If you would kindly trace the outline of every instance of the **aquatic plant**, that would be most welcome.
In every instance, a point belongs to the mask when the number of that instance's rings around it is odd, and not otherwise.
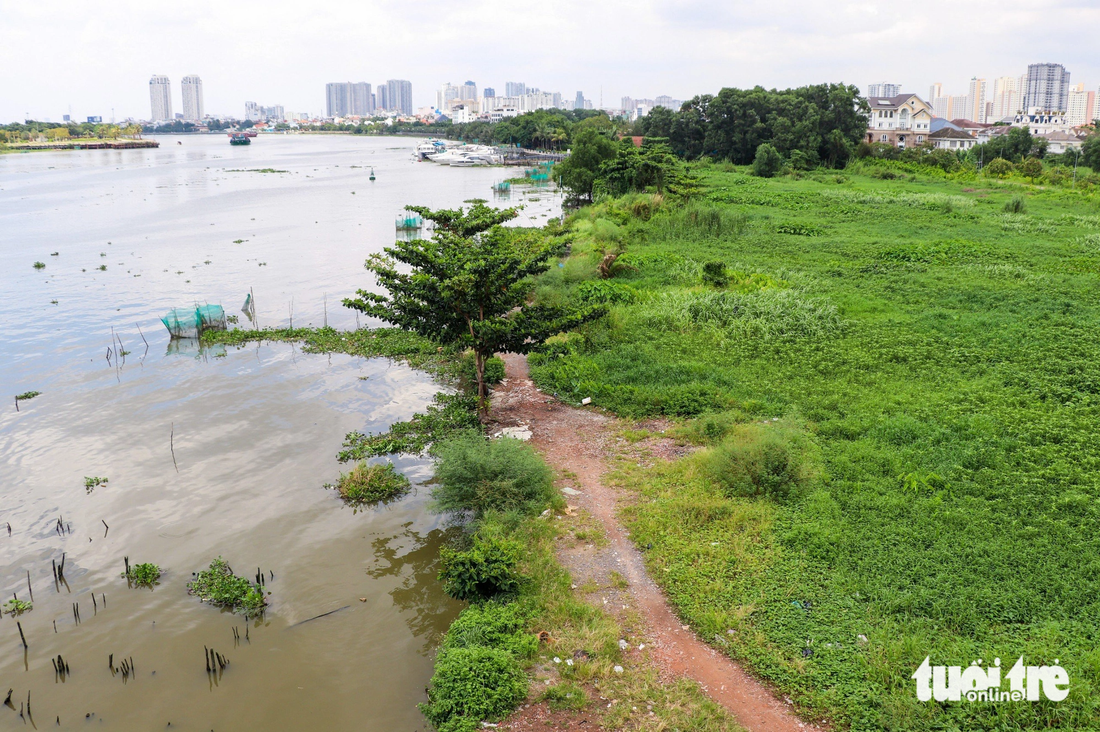
[[[89,492],[102,485],[108,483],[108,478],[104,477],[84,477],[84,485]]]
[[[3,605],[2,613],[13,615],[20,615],[25,612],[30,611],[33,607],[33,603],[14,598]]]
[[[358,505],[395,499],[408,491],[410,484],[407,478],[396,471],[392,463],[369,465],[365,462],[359,462],[349,473],[341,474],[335,487],[347,504]]]
[[[130,565],[128,573],[122,575],[136,586],[146,586],[151,588],[157,583],[161,574],[161,570],[158,565],[151,563],[141,563]]]
[[[42,393],[38,391],[30,391],[22,393],[16,396],[16,400],[20,401],[32,399],[40,395]]]
[[[187,586],[189,594],[197,596],[204,602],[238,612],[248,617],[260,613],[266,605],[266,601],[259,585],[234,575],[231,568],[220,556],[211,562],[210,567],[195,574],[195,578]]]
[[[36,269],[42,269],[46,266],[43,262],[37,261],[32,266]]]

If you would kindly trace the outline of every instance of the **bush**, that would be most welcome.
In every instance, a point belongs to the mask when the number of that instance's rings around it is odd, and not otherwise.
[[[456,599],[471,602],[475,602],[513,594],[519,589],[521,577],[516,570],[520,554],[520,547],[517,543],[480,535],[475,535],[474,546],[469,551],[457,551],[449,547],[441,548],[441,570],[438,577],[446,593]]]
[[[1012,213],[1019,214],[1026,213],[1027,208],[1025,199],[1021,196],[1017,195],[1012,197],[1012,199],[1005,204],[1004,209],[1005,213]]]
[[[365,462],[360,462],[349,473],[340,475],[336,488],[346,503],[356,505],[391,500],[404,494],[409,488],[409,480],[395,470],[393,463],[369,465]]]
[[[629,304],[634,302],[639,298],[636,290],[628,285],[604,280],[591,280],[583,282],[577,286],[574,295],[578,303],[586,306],[595,305]]]
[[[505,437],[490,441],[475,432],[468,430],[438,444],[433,451],[437,458],[435,477],[437,484],[431,493],[441,511],[471,511],[477,518],[489,511],[516,511],[534,515],[553,504],[557,498],[553,488],[553,472],[530,446],[519,440]]]
[[[998,178],[1002,178],[1006,177],[1015,171],[1015,166],[1010,162],[1002,158],[996,158],[985,165],[983,171],[985,175]]]
[[[522,661],[534,656],[538,648],[538,639],[536,635],[526,632],[527,610],[519,603],[486,602],[468,606],[451,625],[443,641],[442,649],[489,647],[508,651],[518,660]]]
[[[444,649],[435,662],[435,671],[428,690],[428,702],[419,705],[420,710],[437,729],[451,731],[476,729],[479,721],[500,719],[525,700],[527,696],[528,683],[526,675],[512,654],[504,650],[481,647]]]
[[[724,263],[719,261],[710,261],[703,264],[702,269],[702,278],[704,283],[717,288],[725,287],[729,282],[729,277]]]
[[[791,430],[775,425],[739,425],[717,446],[707,455],[707,465],[712,476],[727,496],[752,497],[764,496],[778,500],[786,499],[793,490],[809,480],[811,472],[808,468],[803,440]]]
[[[1028,157],[1023,163],[1021,167],[1021,172],[1026,176],[1030,178],[1037,178],[1043,174],[1043,166],[1041,161],[1035,157]]]
[[[260,613],[266,604],[261,588],[245,579],[234,575],[228,563],[219,557],[212,561],[209,568],[197,573],[194,580],[187,585],[189,593],[197,596],[203,601],[217,606],[230,608],[235,612],[242,612],[246,617]]]
[[[485,363],[484,375],[486,386],[493,386],[500,383],[505,377],[505,365],[502,358],[494,356],[487,359]],[[462,356],[461,365],[461,374],[466,383],[473,385],[476,392],[476,360],[473,352],[468,352]]]
[[[769,178],[774,177],[781,169],[783,165],[782,157],[775,147],[768,143],[763,143],[758,146],[752,166],[753,174],[760,177]]]
[[[161,571],[158,565],[151,563],[140,563],[129,566],[129,572],[123,574],[133,585],[152,587],[157,583],[161,575]]]

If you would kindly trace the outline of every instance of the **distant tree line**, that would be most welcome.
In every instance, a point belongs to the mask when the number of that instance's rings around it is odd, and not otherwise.
[[[524,148],[554,150],[567,149],[571,144],[575,130],[593,127],[609,132],[615,129],[627,129],[626,125],[615,125],[602,110],[580,110],[546,109],[526,113],[497,122],[479,121],[453,125],[450,136],[456,139],[490,145],[514,145]]]

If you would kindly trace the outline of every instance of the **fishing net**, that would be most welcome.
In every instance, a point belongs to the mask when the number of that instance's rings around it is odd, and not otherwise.
[[[201,329],[214,329],[225,330],[227,327],[227,318],[221,305],[204,305],[196,307],[196,312],[200,323]]]
[[[199,338],[203,330],[212,329],[226,330],[227,326],[227,321],[222,305],[203,305],[192,308],[178,308],[170,310],[161,320],[169,332],[172,338]]]

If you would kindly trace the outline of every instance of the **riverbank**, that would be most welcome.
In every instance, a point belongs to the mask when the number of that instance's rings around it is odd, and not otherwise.
[[[685,454],[674,462],[624,463],[615,479],[628,500],[620,515],[678,616],[717,651],[736,659],[814,718],[850,729],[1100,729],[1100,697],[1094,657],[1100,578],[1079,557],[1099,554],[1096,463],[1100,446],[1092,437],[1099,409],[1092,384],[1100,383],[1100,349],[1091,335],[1100,324],[1093,294],[1100,265],[1098,195],[990,179],[948,181],[941,172],[884,171],[873,165],[763,179],[726,164],[697,165],[701,189],[692,201],[673,203],[647,194],[603,202],[572,215],[566,225],[573,253],[540,278],[538,293],[543,302],[607,302],[611,313],[600,322],[558,338],[530,359],[532,377],[544,391],[638,420],[630,439],[649,440],[662,430],[684,442]],[[935,664],[965,665],[976,659],[1018,659],[1039,665],[1061,659],[1073,686],[1062,703],[922,704],[910,677],[928,655]],[[597,269],[613,249],[621,265],[601,279]]]
[[[64,141],[46,142],[31,142],[5,143],[5,147],[0,147],[0,152],[53,151],[61,150],[124,149],[158,148],[160,143],[154,140],[102,140],[77,138]]]

